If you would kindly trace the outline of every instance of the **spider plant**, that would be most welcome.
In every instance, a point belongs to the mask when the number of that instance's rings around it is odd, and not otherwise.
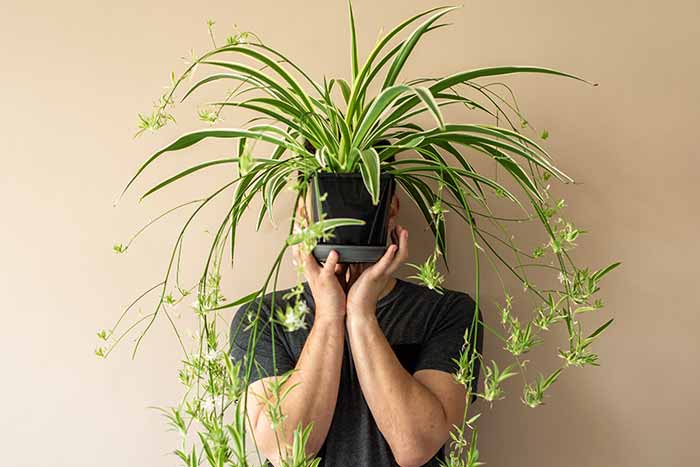
[[[612,320],[585,336],[582,318],[603,308],[596,297],[601,279],[619,263],[592,270],[575,265],[570,253],[582,231],[564,217],[564,202],[551,196],[550,184],[572,182],[543,147],[548,132],[537,133],[521,113],[510,86],[494,80],[507,75],[534,74],[555,76],[592,84],[570,73],[534,66],[505,66],[473,69],[435,78],[402,79],[402,70],[421,40],[445,26],[445,18],[455,7],[438,7],[416,14],[384,34],[362,60],[358,51],[354,14],[349,3],[351,77],[316,80],[286,56],[250,32],[235,32],[221,45],[216,44],[213,20],[207,23],[213,48],[191,59],[181,74],[171,73],[171,84],[148,115],[139,114],[139,134],[176,121],[170,110],[175,103],[193,99],[205,87],[228,85],[221,98],[197,108],[204,127],[184,134],[151,154],[128,181],[122,195],[164,156],[190,148],[207,139],[231,139],[233,155],[194,164],[142,191],[141,200],[175,187],[178,181],[204,170],[224,170],[230,180],[203,198],[168,209],[163,216],[185,209],[192,210],[175,238],[164,277],[126,308],[114,326],[97,334],[104,342],[95,352],[105,358],[126,335],[138,331],[134,353],[153,324],[163,315],[181,339],[171,310],[193,292],[198,327],[193,348],[182,345],[184,364],[179,377],[186,390],[181,403],[165,411],[170,424],[182,435],[182,446],[175,452],[185,465],[248,465],[244,419],[248,384],[255,360],[255,343],[262,327],[283,328],[290,332],[305,326],[306,309],[300,281],[287,296],[291,305],[264,321],[260,318],[261,302],[249,308],[245,323],[251,331],[246,365],[227,359],[228,334],[216,325],[230,310],[276,290],[280,267],[290,246],[297,244],[308,250],[333,235],[334,228],[359,222],[355,219],[322,219],[308,224],[290,214],[288,238],[281,246],[260,288],[229,302],[220,294],[225,253],[235,274],[237,230],[253,199],[261,198],[256,227],[272,216],[276,204],[286,187],[302,198],[312,178],[320,172],[360,173],[366,189],[376,204],[382,173],[391,174],[407,197],[414,202],[435,238],[435,249],[413,277],[439,291],[444,276],[438,271],[439,259],[448,267],[445,232],[446,212],[454,222],[462,222],[474,257],[474,273],[468,283],[478,307],[483,260],[499,274],[513,275],[534,303],[532,316],[513,312],[512,298],[502,278],[505,305],[501,309],[501,329],[475,319],[467,333],[455,377],[467,390],[467,406],[461,426],[456,426],[446,466],[478,465],[472,395],[492,402],[506,396],[501,383],[519,372],[523,377],[523,402],[532,407],[542,404],[545,394],[566,367],[598,364],[590,346]],[[230,200],[213,231],[213,237],[199,281],[190,287],[180,283],[183,239],[203,209],[222,196]],[[544,342],[547,330],[560,323],[566,328],[568,340],[559,351],[563,364],[546,377],[539,375],[530,382],[523,355]],[[471,337],[479,324],[485,327],[512,357],[503,371],[483,359]],[[541,228],[542,244],[533,250],[516,244],[510,226],[534,221]],[[305,458],[303,447],[309,427],[299,427],[287,465],[313,465],[317,460]],[[153,312],[124,324],[136,303],[156,293]],[[538,286],[527,273],[532,268],[543,268],[559,279],[557,286]],[[269,393],[280,395],[265,408],[273,424],[282,422],[280,382]],[[442,111],[451,106],[484,124],[448,122]],[[228,113],[241,110],[254,116],[243,126],[224,126]],[[485,393],[476,393],[472,386],[479,361],[489,378]],[[523,212],[514,218],[495,212],[505,201]],[[126,243],[114,246],[116,253],[124,253],[145,228]],[[496,166],[498,175],[475,168],[486,162]]]

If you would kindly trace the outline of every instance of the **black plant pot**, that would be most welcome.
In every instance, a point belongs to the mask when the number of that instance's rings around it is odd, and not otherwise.
[[[376,206],[372,204],[372,200],[359,173],[333,173],[321,172],[314,176],[310,182],[313,221],[319,221],[319,206],[327,219],[340,218],[353,218],[365,221],[364,225],[341,226],[334,229],[332,238],[327,242],[319,242],[312,253],[320,262],[325,261],[331,250],[338,251],[340,263],[369,263],[377,261],[385,253],[388,232],[387,227],[391,197],[394,191],[395,180],[393,175],[384,173],[380,175],[380,188],[379,201]],[[319,204],[318,196],[326,194],[325,199]]]

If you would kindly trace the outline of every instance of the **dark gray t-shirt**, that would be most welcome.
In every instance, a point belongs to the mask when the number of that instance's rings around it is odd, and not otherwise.
[[[458,369],[453,359],[458,359],[463,345],[465,331],[471,328],[475,307],[474,301],[465,293],[447,290],[440,294],[423,286],[397,279],[395,287],[378,302],[376,311],[379,324],[392,348],[405,369],[412,374],[419,370],[430,369],[453,373]],[[325,443],[318,454],[324,467],[348,467],[369,466],[373,467],[398,466],[388,444],[379,430],[363,396],[346,335],[337,404]],[[278,324],[274,327],[275,368],[273,364],[273,340],[269,323],[258,328],[259,338],[255,352],[258,369],[252,371],[251,382],[266,376],[283,374],[295,367],[313,322],[314,301],[307,283],[305,283],[305,299],[311,311],[307,317],[307,328],[288,333]],[[243,361],[251,332],[245,330],[245,311],[257,312],[259,301],[241,307],[233,318],[231,326],[231,356],[234,361]],[[269,294],[263,298],[260,324],[269,322],[271,298]],[[288,290],[275,292],[275,310],[283,310],[286,304],[283,296]],[[438,466],[438,460],[443,458],[441,451],[424,466]],[[477,347],[481,351],[482,339],[482,327],[477,328]]]

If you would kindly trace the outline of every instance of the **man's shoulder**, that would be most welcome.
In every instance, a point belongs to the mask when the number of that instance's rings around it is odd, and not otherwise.
[[[278,289],[267,292],[263,295],[259,295],[253,300],[248,303],[248,306],[255,305],[259,305],[262,301],[263,307],[270,307],[274,303],[276,307],[286,302],[288,295],[292,290],[291,286],[290,288]]]
[[[235,322],[247,315],[255,315],[266,320],[270,315],[274,307],[275,314],[278,308],[284,308],[286,300],[285,296],[291,291],[291,288],[274,290],[258,296],[242,304],[237,307],[232,320]]]
[[[465,304],[474,304],[474,300],[465,292],[448,288],[442,288],[438,290],[416,283],[401,279],[399,279],[402,284],[404,292],[404,297],[412,299],[424,299],[433,302],[440,302],[442,305],[449,306]]]

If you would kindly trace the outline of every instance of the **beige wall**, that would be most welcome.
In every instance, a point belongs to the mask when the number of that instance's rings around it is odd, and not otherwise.
[[[282,48],[317,77],[348,74],[346,14],[343,1],[271,2],[194,2],[153,0],[149,2],[4,2],[0,6],[1,202],[3,218],[0,230],[0,295],[3,311],[0,339],[2,366],[0,434],[3,466],[172,466],[175,437],[148,406],[174,403],[180,390],[176,382],[179,353],[166,323],[160,321],[133,362],[126,346],[105,362],[92,357],[95,330],[107,326],[138,291],[159,280],[177,219],[163,223],[122,258],[111,253],[112,242],[125,240],[142,222],[178,200],[201,193],[222,177],[207,174],[158,200],[137,205],[134,192],[115,210],[111,201],[145,155],[195,123],[182,115],[181,125],[133,141],[136,112],[146,110],[190,46],[200,51],[207,46],[205,19],[215,18],[220,31],[234,22]],[[697,438],[700,431],[698,357],[699,306],[697,280],[699,215],[696,130],[700,115],[699,3],[695,0],[660,2],[510,0],[497,2],[472,1],[451,16],[455,26],[432,37],[418,51],[408,71],[420,75],[498,64],[538,64],[575,72],[600,83],[597,89],[554,78],[512,78],[530,120],[552,133],[548,145],[563,168],[581,183],[564,191],[572,218],[593,233],[585,237],[577,256],[595,268],[617,258],[625,265],[605,283],[606,311],[618,320],[597,346],[603,366],[566,373],[543,408],[531,411],[520,404],[518,391],[483,416],[481,457],[491,466],[698,466]],[[226,292],[231,296],[247,292],[260,281],[284,232],[268,226],[256,236],[249,221],[243,235],[238,269],[227,277]],[[364,51],[380,30],[435,2],[355,0]],[[448,285],[471,292],[468,254],[454,227],[451,238],[455,266]],[[188,154],[178,154],[146,177],[150,183],[190,159],[207,157],[226,146],[212,144]],[[405,222],[413,231],[413,261],[421,261],[427,237],[415,212],[406,208]],[[202,253],[208,236],[200,230],[188,243],[191,259]],[[495,283],[487,282],[484,291],[486,312],[498,297]],[[285,268],[284,285],[293,279],[289,268]],[[496,353],[497,345],[490,340],[486,351]],[[194,278],[196,261],[188,272]],[[555,341],[544,350],[553,353]]]

